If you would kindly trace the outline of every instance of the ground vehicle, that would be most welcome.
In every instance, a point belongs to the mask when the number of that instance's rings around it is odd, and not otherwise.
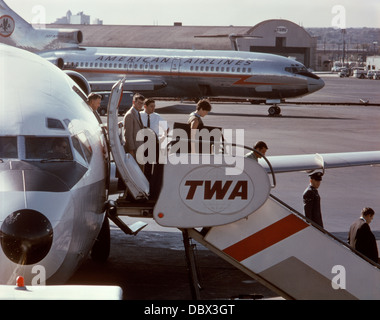
[[[366,77],[369,79],[373,79],[373,76],[375,72],[374,70],[368,70]]]
[[[353,73],[353,76],[357,78],[363,79],[367,77],[367,71],[364,69],[355,69]]]
[[[133,92],[127,91],[126,90],[123,94],[122,99],[120,103],[119,109],[119,113],[120,115],[124,115],[124,114],[132,105]],[[102,95],[101,105],[100,106],[98,110],[98,113],[102,116],[104,116],[107,112],[108,101],[110,96],[110,92],[97,92],[97,93]]]
[[[351,73],[350,69],[346,68],[344,68],[340,70],[338,74],[340,78],[341,77],[348,77],[352,74]]]
[[[380,70],[372,70],[370,71],[369,71],[367,75],[368,79],[379,80],[380,78]]]

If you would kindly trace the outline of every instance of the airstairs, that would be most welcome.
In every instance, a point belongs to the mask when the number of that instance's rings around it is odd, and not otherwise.
[[[286,299],[380,299],[380,273],[379,266],[366,258],[341,241],[301,215],[273,196],[270,196],[264,205],[258,210],[245,218],[230,224],[211,228],[205,233],[193,228],[187,230],[189,236],[203,245],[233,265]]]
[[[223,154],[223,159],[213,154],[214,165],[191,164],[191,155],[187,155],[188,164],[179,166],[170,160],[164,167],[163,186],[157,201],[149,201],[149,183],[133,158],[125,154],[120,143],[117,121],[117,109],[108,106],[108,132],[111,148],[120,176],[136,201],[117,200],[112,206],[108,215],[113,221],[118,220],[120,216],[151,217],[162,226],[179,228],[183,232],[187,259],[192,280],[193,299],[200,298],[193,248],[186,242],[190,238],[200,243],[233,265],[286,299],[380,299],[380,274],[379,265],[371,261],[269,193],[275,182],[275,177],[269,161],[265,170],[258,162],[243,157],[244,170],[238,175],[224,174],[232,159]],[[139,224],[131,228],[122,226],[128,234],[135,234],[146,225]],[[113,92],[110,101],[119,99]],[[272,173],[273,184],[271,185],[268,172]],[[318,163],[323,163],[318,156]]]

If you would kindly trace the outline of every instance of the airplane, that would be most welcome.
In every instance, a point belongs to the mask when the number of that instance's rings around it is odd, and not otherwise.
[[[36,52],[64,70],[83,87],[88,81],[92,91],[109,91],[115,82],[127,75],[125,90],[142,92],[146,97],[157,97],[192,98],[196,100],[206,97],[227,97],[244,98],[254,101],[263,101],[270,106],[267,113],[272,116],[281,114],[279,104],[289,98],[301,97],[317,91],[324,87],[324,81],[316,75],[308,71],[304,65],[292,59],[272,54],[236,51],[153,49],[90,47],[79,46],[83,37],[80,31],[45,30],[35,29],[6,5],[4,1],[0,0],[0,13],[1,17],[0,30],[0,41],[22,48]],[[63,48],[58,48],[60,41]]]
[[[178,157],[175,151],[168,154],[164,170],[162,187],[157,200],[149,199],[149,184],[135,159],[129,154],[125,154],[119,133],[117,108],[123,91],[124,79],[117,82],[113,87],[108,107],[107,130],[86,103],[86,95],[70,77],[54,65],[36,54],[0,43],[2,77],[0,83],[2,94],[0,106],[0,290],[14,290],[14,284],[18,276],[24,276],[25,285],[32,287],[41,281],[54,289],[56,284],[64,284],[90,254],[96,259],[106,260],[109,252],[109,218],[126,233],[135,234],[145,225],[129,228],[119,220],[119,216],[149,217],[162,226],[183,229],[195,232],[192,228],[209,228],[211,234],[219,227],[225,227],[243,220],[249,222],[251,217],[274,201],[270,196],[270,190],[275,184],[275,172],[302,171],[361,165],[380,164],[380,152],[376,151],[311,155],[276,156],[265,158],[266,165],[247,158],[225,153],[210,155],[212,161],[192,161],[196,154],[183,154]],[[108,196],[119,193],[114,172],[116,167],[129,192],[135,200],[117,199],[114,203]],[[271,218],[275,206],[264,217]],[[41,291],[27,290],[35,293],[41,299]],[[178,196],[173,198],[173,190],[178,190]],[[311,221],[306,221],[307,225],[314,230]],[[238,174],[227,173],[234,169],[238,170]],[[274,179],[271,185],[269,176]],[[284,205],[281,210],[288,210]]]

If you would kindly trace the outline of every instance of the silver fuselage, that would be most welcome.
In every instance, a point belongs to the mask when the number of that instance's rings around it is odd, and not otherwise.
[[[99,124],[92,111],[78,93],[74,91],[75,83],[59,69],[47,61],[34,54],[1,44],[0,67],[3,73],[0,79],[1,96],[0,103],[0,274],[0,284],[14,284],[16,276],[23,276],[27,284],[45,280],[49,283],[62,282],[69,278],[82,260],[87,256],[98,233],[104,218],[103,205],[106,198],[106,182],[107,172],[106,161],[107,147]],[[63,141],[67,143],[68,152],[65,157],[51,155],[48,150],[52,141]]]
[[[80,73],[93,85],[116,81],[126,76],[128,81],[139,80],[150,80],[154,88],[139,88],[146,96],[163,97],[229,97],[275,99],[282,99],[302,96],[316,91],[324,87],[324,81],[317,76],[307,71],[303,65],[292,59],[276,55],[262,53],[229,51],[154,49],[86,47],[81,49],[52,51],[39,54],[54,63],[61,65],[64,70],[71,70]]]

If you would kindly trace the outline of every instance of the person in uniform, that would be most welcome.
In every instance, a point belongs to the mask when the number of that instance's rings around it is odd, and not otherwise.
[[[378,250],[375,236],[372,232],[369,225],[373,219],[375,213],[372,208],[367,207],[362,209],[361,213],[361,217],[353,223],[350,227],[348,238],[348,243],[355,249],[370,259],[377,263],[379,262],[378,254]]]
[[[318,191],[320,185],[322,180],[323,173],[319,172],[316,172],[309,175],[310,179],[310,183],[306,190],[304,191],[303,196],[304,210],[305,216],[323,228],[323,224],[321,211],[320,198]]]

